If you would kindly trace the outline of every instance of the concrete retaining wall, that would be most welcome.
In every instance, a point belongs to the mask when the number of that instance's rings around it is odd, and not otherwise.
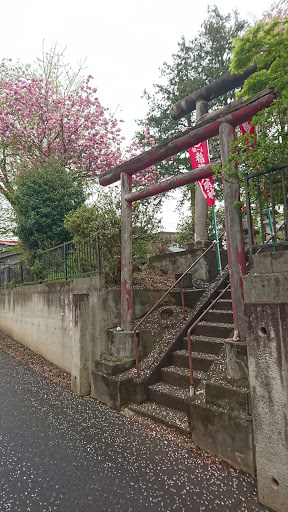
[[[42,284],[4,289],[0,290],[0,329],[32,350],[71,374],[72,384],[72,389],[80,394],[88,394],[90,385],[90,374],[94,366],[94,361],[100,358],[102,354],[108,350],[107,329],[119,325],[120,321],[120,289],[105,289],[104,280],[100,275],[66,282]],[[135,318],[139,318],[147,312],[163,294],[163,291],[135,290],[134,295],[134,310]]]
[[[245,307],[245,314],[247,322],[247,342],[252,411],[256,458],[258,493],[260,502],[278,512],[286,512],[288,500],[288,351],[288,251],[283,252],[260,254],[253,258],[253,269],[244,279]]]
[[[207,249],[211,244],[211,241],[198,241],[187,245],[188,246],[187,250],[174,253],[168,253],[150,257],[149,260],[149,266],[154,269],[169,275],[181,274],[185,272],[190,265],[199,258],[206,248]],[[195,266],[192,270],[193,279],[198,279],[208,282],[215,278],[218,274],[217,258],[215,250],[211,249]],[[227,265],[227,251],[221,250],[222,269]]]

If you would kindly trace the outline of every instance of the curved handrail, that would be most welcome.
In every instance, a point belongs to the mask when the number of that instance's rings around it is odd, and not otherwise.
[[[146,314],[135,326],[133,331],[134,335],[134,343],[135,355],[136,365],[137,377],[141,376],[140,375],[139,366],[138,349],[137,330],[139,327],[156,308],[180,281],[182,282],[182,278],[196,265],[211,248],[215,246],[217,242],[213,241],[209,247],[191,264],[188,268],[165,293],[157,302]],[[185,307],[183,301],[183,287],[181,291],[183,311],[184,321],[185,319]],[[219,242],[226,232],[225,230],[218,239],[218,244]]]

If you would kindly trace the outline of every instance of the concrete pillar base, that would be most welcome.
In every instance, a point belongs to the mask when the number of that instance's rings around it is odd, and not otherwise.
[[[246,342],[238,342],[231,339],[224,341],[226,362],[229,377],[236,380],[240,379],[244,379],[248,380],[249,377],[248,366],[247,347]]]
[[[108,332],[109,347],[111,355],[115,357],[122,358],[126,358],[135,359],[134,336],[134,331],[129,331],[113,329],[109,329]],[[139,333],[137,333],[138,341],[139,345]]]
[[[73,308],[72,319],[73,323],[72,338],[72,358],[71,381],[71,390],[78,395],[90,395],[89,355],[89,350],[88,346],[89,342],[89,294],[73,294]]]

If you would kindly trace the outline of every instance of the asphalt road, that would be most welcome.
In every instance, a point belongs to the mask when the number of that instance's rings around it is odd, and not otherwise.
[[[167,439],[147,431],[142,425],[91,399],[81,399],[28,368],[8,354],[0,350],[0,447],[1,451],[0,468],[1,485],[0,490],[0,512],[40,512],[57,511],[61,512],[164,511],[263,512],[267,510],[257,503],[255,484],[250,477],[216,461],[209,462],[205,456],[188,451]]]

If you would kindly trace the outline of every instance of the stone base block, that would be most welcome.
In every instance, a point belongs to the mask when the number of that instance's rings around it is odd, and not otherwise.
[[[241,386],[238,387],[229,382],[216,382],[207,380],[205,389],[206,391],[206,404],[218,407],[227,410],[232,413],[238,413],[246,415],[251,415],[251,411],[250,394],[248,388]],[[236,381],[237,383],[240,381]]]
[[[229,377],[233,379],[249,379],[248,362],[247,351],[247,347],[246,342],[239,342],[229,339],[224,341],[226,360],[227,368]]]
[[[113,329],[109,329],[108,334],[109,346],[111,355],[120,358],[126,358],[135,359],[134,335],[133,331],[128,331]],[[139,333],[137,333],[138,341],[139,346]]]
[[[119,410],[126,406],[131,402],[139,404],[146,400],[146,391],[144,382],[139,381],[132,377],[125,378],[116,376],[107,375],[96,370],[91,373],[91,396],[111,407]]]
[[[135,366],[135,359],[124,358],[120,359],[116,358],[112,356],[108,356],[104,358],[96,361],[95,362],[95,369],[99,372],[104,374],[113,376],[121,373]]]
[[[237,414],[229,413],[222,409],[208,405],[204,403],[190,402],[190,419],[192,436],[192,440],[198,447],[211,453],[226,461],[235,467],[249,473],[253,476],[255,475],[254,445],[253,440],[252,421],[252,417]]]

